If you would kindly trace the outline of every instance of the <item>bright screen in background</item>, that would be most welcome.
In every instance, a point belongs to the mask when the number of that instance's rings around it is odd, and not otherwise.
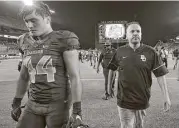
[[[125,34],[125,28],[123,24],[106,24],[105,37],[108,38],[118,39],[119,38],[123,38]]]

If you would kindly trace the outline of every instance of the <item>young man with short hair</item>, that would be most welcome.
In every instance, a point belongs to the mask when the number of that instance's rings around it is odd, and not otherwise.
[[[17,87],[14,99],[13,99],[11,116],[14,120],[18,121],[17,128],[45,128],[46,126],[49,128],[65,128],[72,127],[76,128],[82,125],[81,119],[82,113],[81,106],[82,86],[80,81],[78,53],[76,49],[78,49],[79,45],[78,37],[73,33],[69,31],[53,31],[51,24],[51,15],[50,10],[48,6],[42,2],[36,2],[31,6],[25,6],[22,11],[21,15],[29,31],[21,36],[18,41],[20,49],[24,52],[22,65],[19,78],[17,83]],[[21,103],[26,91],[29,82],[30,80],[29,94],[29,98],[27,102],[24,110],[22,114],[20,109]],[[71,101],[73,105],[73,111],[69,121],[69,110],[71,105]]]

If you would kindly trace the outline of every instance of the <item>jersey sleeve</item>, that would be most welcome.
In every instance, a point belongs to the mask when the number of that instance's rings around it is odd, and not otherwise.
[[[59,32],[61,37],[60,40],[61,41],[64,43],[60,45],[61,49],[63,52],[66,51],[75,49],[79,49],[80,46],[79,39],[76,34],[72,33],[74,32],[66,31],[61,31]]]
[[[162,76],[168,73],[168,71],[166,67],[162,61],[160,56],[154,51],[154,55],[153,60],[152,70],[155,76],[158,77]]]
[[[71,36],[68,40],[67,38],[66,44],[67,42],[67,46],[66,50],[80,49],[79,48],[80,44],[78,39],[76,35],[76,38],[74,35],[72,38]]]
[[[115,53],[111,59],[107,67],[109,69],[113,70],[113,71],[117,70],[118,66],[117,57],[117,52],[115,52]]]

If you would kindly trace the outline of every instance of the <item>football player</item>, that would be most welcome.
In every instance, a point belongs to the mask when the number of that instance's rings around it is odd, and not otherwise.
[[[78,38],[73,32],[67,31],[53,31],[51,24],[51,15],[50,10],[48,6],[42,2],[37,2],[30,6],[25,6],[20,13],[29,31],[21,36],[18,41],[19,47],[24,53],[23,58],[22,66],[20,71],[20,75],[18,80],[17,85],[15,96],[13,100],[12,107],[11,115],[14,120],[18,122],[16,128],[45,128],[46,126],[49,128],[54,128],[69,127],[76,128],[79,126],[84,126],[82,123],[81,97],[82,93],[82,86],[80,81],[79,68],[78,53],[76,49],[79,47],[79,43]],[[29,97],[23,112],[21,115],[21,102],[27,89],[30,80]],[[73,109],[71,116],[69,118],[69,110],[72,103]]]

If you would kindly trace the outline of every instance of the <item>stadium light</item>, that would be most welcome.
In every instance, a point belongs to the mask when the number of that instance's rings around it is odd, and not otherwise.
[[[13,39],[18,39],[18,37],[17,36],[5,35],[1,35],[0,33],[0,37],[8,38]]]
[[[24,4],[28,6],[32,6],[33,4],[33,0],[22,0]],[[53,15],[55,12],[55,11],[50,9],[50,11]]]
[[[177,35],[176,40],[179,40],[179,36],[178,37]]]
[[[33,0],[22,0],[25,5],[32,6],[33,4]]]
[[[53,15],[55,12],[55,11],[50,9],[50,11]]]

